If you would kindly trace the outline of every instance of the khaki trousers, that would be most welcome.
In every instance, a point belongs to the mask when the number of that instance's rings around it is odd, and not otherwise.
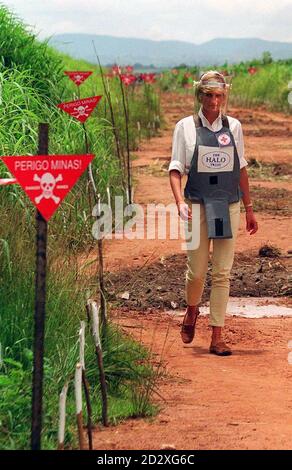
[[[216,326],[223,327],[229,295],[230,285],[230,273],[233,263],[236,238],[240,221],[240,202],[229,204],[231,226],[232,230],[233,238],[229,239],[213,239],[212,267],[212,283],[210,299],[210,326]],[[186,301],[188,305],[196,305],[200,303],[203,291],[207,271],[211,240],[208,239],[204,205],[200,203],[200,244],[198,249],[187,251],[186,293]],[[189,200],[185,200],[190,207],[192,205]]]

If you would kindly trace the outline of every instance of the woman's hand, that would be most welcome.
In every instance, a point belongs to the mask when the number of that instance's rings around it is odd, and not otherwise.
[[[251,210],[247,209],[246,214],[246,230],[251,233],[249,234],[251,235],[256,233],[258,229],[258,224],[257,222],[254,214],[252,208],[250,209]]]
[[[192,219],[192,212],[187,203],[183,202],[178,202],[177,204],[178,214],[182,220],[187,221]]]

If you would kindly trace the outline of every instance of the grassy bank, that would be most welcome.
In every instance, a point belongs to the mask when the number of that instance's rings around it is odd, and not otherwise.
[[[82,96],[103,95],[103,99],[86,124],[91,153],[95,154],[93,173],[102,200],[106,199],[106,187],[110,189],[111,197],[124,193],[122,159],[127,147],[125,117],[121,106],[122,98],[119,79],[112,80],[109,84],[122,155],[118,157],[109,106],[105,99],[101,77],[96,67],[58,55],[44,44],[40,44],[19,20],[13,17],[6,8],[0,6],[0,81],[2,93],[0,107],[0,155],[35,155],[37,150],[38,122],[48,122],[50,126],[49,153],[54,154],[85,153],[84,131],[79,122],[57,109],[57,103],[77,98],[77,87],[63,74],[64,70],[93,70],[94,74],[80,88]],[[21,189],[16,185],[0,188],[0,335],[1,349],[0,382],[0,448],[19,449],[30,448],[31,377],[32,373],[32,337],[34,302],[34,271],[35,209]],[[58,396],[66,380],[72,377],[78,356],[78,340],[79,320],[86,319],[85,302],[88,295],[98,298],[98,278],[80,275],[78,260],[81,253],[96,245],[90,231],[94,222],[86,174],[73,189],[49,223],[47,309],[45,351],[44,425],[43,448],[56,448],[57,441]],[[148,353],[139,345],[126,338],[112,325],[103,341],[106,378],[109,394],[109,416],[112,423],[124,417],[146,415],[154,413],[150,400],[155,378]],[[156,132],[155,123],[159,114],[159,102],[153,88],[142,86],[138,89],[123,90],[127,94],[130,117],[129,132],[129,146],[132,151],[137,147],[139,140]],[[100,421],[101,405],[97,366],[92,342],[87,330],[86,365],[91,391],[94,422]],[[68,420],[66,446],[76,446],[75,409],[72,384],[68,399]],[[0,161],[0,177],[8,176],[6,168]]]

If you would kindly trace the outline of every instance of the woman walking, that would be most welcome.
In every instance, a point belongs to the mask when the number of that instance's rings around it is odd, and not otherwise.
[[[197,249],[188,249],[187,256],[186,289],[186,299],[187,307],[181,329],[181,335],[183,343],[191,343],[194,337],[196,321],[199,314],[199,305],[202,295],[207,271],[211,240],[213,240],[212,267],[212,285],[210,299],[210,324],[212,328],[212,337],[209,352],[221,356],[231,355],[232,351],[224,341],[222,333],[229,294],[229,279],[234,257],[235,242],[240,220],[240,199],[242,198],[246,213],[246,229],[252,236],[259,228],[254,214],[249,192],[248,174],[246,170],[247,162],[244,157],[244,147],[242,129],[239,121],[222,113],[227,97],[228,86],[223,75],[216,71],[209,71],[202,75],[196,86],[196,97],[201,105],[199,113],[182,119],[176,125],[173,138],[172,158],[169,166],[170,182],[180,217],[184,220],[192,221],[192,204],[200,204],[200,215],[195,223],[200,224],[200,243]],[[188,175],[183,198],[181,190],[181,179],[184,174]]]

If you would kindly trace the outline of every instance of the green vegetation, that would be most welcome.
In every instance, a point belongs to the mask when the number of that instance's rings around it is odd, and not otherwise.
[[[64,70],[93,70],[94,74],[80,87],[82,96],[103,95],[102,99],[86,125],[91,153],[95,154],[93,173],[102,200],[106,199],[106,187],[110,188],[112,197],[124,193],[123,156],[126,150],[125,120],[121,105],[122,101],[120,80],[116,78],[109,83],[122,155],[118,157],[111,118],[98,68],[86,63],[58,55],[45,44],[40,44],[21,22],[1,6],[0,11],[0,83],[1,89],[0,114],[0,155],[33,155],[37,153],[38,122],[48,122],[50,126],[49,153],[54,154],[85,153],[84,132],[80,123],[55,107],[61,101],[70,101],[78,97],[77,87],[63,74]],[[30,441],[31,376],[32,368],[32,337],[34,302],[34,271],[35,209],[21,189],[15,185],[0,188],[0,340],[1,344],[0,377],[0,449],[29,449]],[[98,294],[98,275],[86,274],[80,267],[82,255],[96,245],[91,233],[94,221],[86,175],[84,175],[65,200],[49,224],[47,306],[45,352],[45,383],[43,448],[56,448],[57,442],[58,396],[66,380],[73,375],[78,352],[77,337],[80,319],[85,319],[85,302],[88,295],[96,298]],[[109,416],[112,424],[127,416],[149,415],[155,411],[150,401],[155,384],[156,372],[151,368],[149,355],[143,348],[124,336],[114,327],[110,325],[108,334],[103,340],[105,370],[109,393]],[[138,89],[125,89],[130,116],[129,143],[131,150],[135,149],[139,140],[156,132],[159,115],[159,102],[154,89],[142,84]],[[90,383],[94,423],[101,419],[101,407],[97,365],[92,342],[87,328],[86,362],[87,374]],[[66,438],[66,446],[76,446],[75,404],[71,385],[68,400],[68,428]],[[0,161],[0,177],[9,176],[5,165]]]
[[[288,100],[288,96],[291,90],[291,82],[289,87],[289,83],[292,79],[292,60],[271,62],[264,56],[262,62],[253,61],[253,63],[241,64],[237,66],[233,66],[230,70],[234,77],[232,83],[231,104],[249,107],[255,107],[263,104],[268,109],[278,111],[291,112],[292,108]],[[255,73],[252,74],[247,71],[252,67],[255,69]]]
[[[32,33],[28,32],[24,25],[11,14],[8,9],[0,5],[0,22],[1,26],[0,37],[0,71],[6,70],[12,73],[16,69],[21,72],[27,72],[26,77],[27,83],[39,95],[44,99],[53,99],[57,97],[56,88],[62,73],[62,61],[55,55],[51,52],[46,43],[37,42],[35,37]]]
[[[193,90],[193,81],[199,78],[200,68],[195,66],[193,67],[189,67],[182,65],[183,66],[176,67],[170,70],[166,70],[161,73],[160,76],[159,84],[162,91],[175,91],[184,92],[188,93]]]
[[[255,60],[233,65],[227,64],[220,66],[214,64],[204,68],[206,70],[215,69],[226,75],[232,76],[232,91],[230,95],[230,104],[248,107],[255,107],[263,104],[267,109],[291,113],[292,107],[288,100],[288,96],[292,89],[292,59],[273,61],[271,55],[268,51],[262,54],[261,60]],[[199,67],[185,67],[181,66],[163,73],[160,82],[160,86],[163,91],[178,91],[182,93],[193,93],[192,80],[198,80],[200,71]]]
[[[157,89],[148,82],[125,87],[118,76],[102,78],[99,67],[58,54],[43,43],[39,43],[33,34],[4,7],[0,5],[0,155],[33,155],[37,153],[38,125],[42,121],[50,124],[49,153],[54,154],[76,154],[85,152],[84,130],[80,123],[57,108],[58,103],[84,97],[103,95],[102,99],[86,124],[90,151],[95,154],[93,174],[102,201],[107,199],[106,188],[110,189],[111,198],[125,193],[125,161],[128,143],[131,151],[135,151],[141,138],[154,136],[161,122]],[[35,209],[21,189],[16,185],[0,188],[0,437],[0,449],[29,449],[30,432],[33,313],[34,309],[35,227]],[[86,175],[82,176],[49,223],[47,307],[45,352],[44,423],[43,448],[57,448],[58,396],[66,380],[71,379],[78,356],[78,338],[79,321],[85,319],[85,303],[87,296],[98,297],[98,279],[93,270],[82,269],[82,260],[97,244],[90,233],[93,225],[92,206]],[[103,341],[104,363],[109,394],[109,417],[112,424],[123,418],[152,415],[155,411],[151,399],[160,370],[151,368],[151,355],[111,324]],[[245,63],[230,68],[226,63],[222,69],[234,74],[232,97],[233,103],[249,106],[264,104],[272,109],[289,110],[287,98],[289,93],[288,84],[291,79],[291,61],[275,61],[266,53],[261,62]],[[101,406],[97,367],[93,344],[87,326],[86,365],[93,408],[93,422],[100,421]],[[164,73],[159,82],[162,91],[173,90],[192,93],[192,80],[198,78],[199,68],[186,69],[182,66]],[[71,380],[68,399],[66,446],[76,447],[75,407]],[[64,74],[64,70],[90,70],[94,72],[79,89]],[[9,176],[6,166],[0,161],[0,177]],[[111,97],[112,110],[105,98],[104,84]],[[128,124],[129,143],[123,102],[129,117]],[[247,69],[253,65],[258,71],[250,75]]]

